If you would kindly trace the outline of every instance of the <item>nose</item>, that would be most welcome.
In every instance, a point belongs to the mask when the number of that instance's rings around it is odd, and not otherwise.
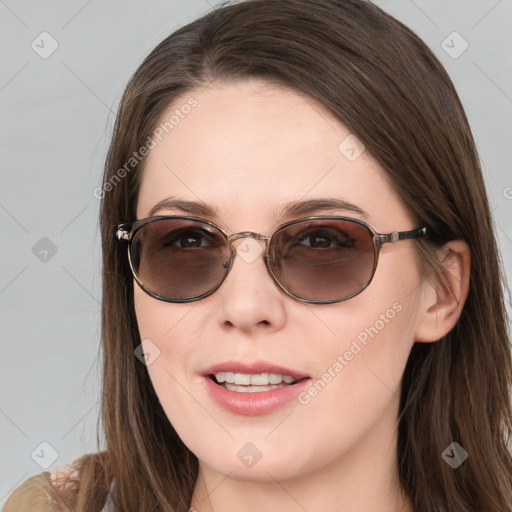
[[[285,321],[284,302],[286,298],[268,271],[263,258],[268,238],[253,232],[236,233],[232,246],[234,252],[229,273],[218,291],[221,305],[217,310],[219,321],[225,325],[236,327],[244,331],[250,331],[259,326],[264,326],[268,329],[281,329]]]

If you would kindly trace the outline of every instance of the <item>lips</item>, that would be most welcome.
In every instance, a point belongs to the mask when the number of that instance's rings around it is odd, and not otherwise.
[[[225,361],[206,368],[202,373],[204,388],[211,400],[224,409],[237,415],[252,416],[268,414],[293,402],[311,383],[311,378],[302,372],[276,364],[264,361],[243,362],[239,361]],[[284,382],[274,386],[252,385],[236,385],[218,382],[215,375],[224,372],[231,375],[242,374],[250,374],[252,379],[254,375],[265,374],[275,374],[292,377],[296,381],[288,384]],[[249,392],[248,388],[252,388]]]
[[[209,367],[202,372],[203,376],[208,377],[220,372],[227,372],[248,374],[271,373],[291,376],[297,381],[299,381],[309,377],[309,376],[296,370],[272,363],[264,361],[243,362],[241,361],[227,361],[215,364]]]

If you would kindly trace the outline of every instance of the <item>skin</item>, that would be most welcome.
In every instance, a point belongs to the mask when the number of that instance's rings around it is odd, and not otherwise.
[[[455,297],[421,278],[412,240],[383,246],[374,280],[367,289],[352,299],[335,304],[321,305],[299,303],[283,293],[268,274],[261,256],[249,264],[238,256],[230,273],[217,292],[198,302],[175,304],[152,299],[134,283],[135,310],[142,341],[149,339],[161,352],[147,370],[166,414],[183,441],[200,460],[200,472],[191,506],[199,511],[277,511],[412,512],[412,503],[397,481],[396,432],[401,379],[413,341],[434,342],[451,329],[459,316],[468,290],[469,251],[463,242],[456,241],[442,249]],[[191,201],[203,201],[219,208],[219,216],[208,218],[230,232],[253,231],[267,235],[283,221],[273,216],[273,209],[293,200],[334,197],[348,200],[368,212],[367,220],[354,213],[336,210],[317,213],[343,215],[365,220],[380,233],[417,228],[378,162],[366,151],[350,162],[337,147],[351,132],[320,104],[291,90],[255,80],[235,83],[216,83],[177,99],[161,117],[165,120],[192,95],[199,103],[151,150],[145,166],[137,207],[137,218],[145,218],[156,203],[171,195]],[[402,308],[306,406],[295,400],[274,412],[249,418],[221,409],[207,394],[201,372],[212,364],[230,359],[263,359],[292,368],[319,380],[328,368],[350,348],[352,341],[397,302]],[[248,469],[236,454],[249,441],[263,454],[260,460]],[[185,214],[178,210],[165,209],[157,214]]]

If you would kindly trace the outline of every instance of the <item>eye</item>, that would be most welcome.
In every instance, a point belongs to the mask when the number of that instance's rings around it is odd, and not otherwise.
[[[162,247],[170,247],[174,246],[181,249],[202,247],[215,246],[219,245],[218,238],[215,241],[215,235],[204,230],[198,229],[183,228],[181,229],[176,229],[171,231],[162,239],[161,244]]]
[[[305,233],[301,233],[298,238],[298,242],[307,247],[324,249],[329,248],[353,248],[357,245],[355,239],[344,233],[337,230],[331,230],[323,228],[325,229],[316,229]],[[301,243],[303,242],[309,242],[307,243]]]

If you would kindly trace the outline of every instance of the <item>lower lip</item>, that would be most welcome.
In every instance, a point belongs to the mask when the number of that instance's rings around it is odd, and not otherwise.
[[[297,397],[310,383],[312,379],[308,378],[294,384],[281,387],[266,391],[248,393],[231,391],[215,383],[210,377],[204,376],[206,387],[210,395],[217,404],[226,409],[237,414],[248,416],[254,416],[269,413],[283,406],[288,402]]]

